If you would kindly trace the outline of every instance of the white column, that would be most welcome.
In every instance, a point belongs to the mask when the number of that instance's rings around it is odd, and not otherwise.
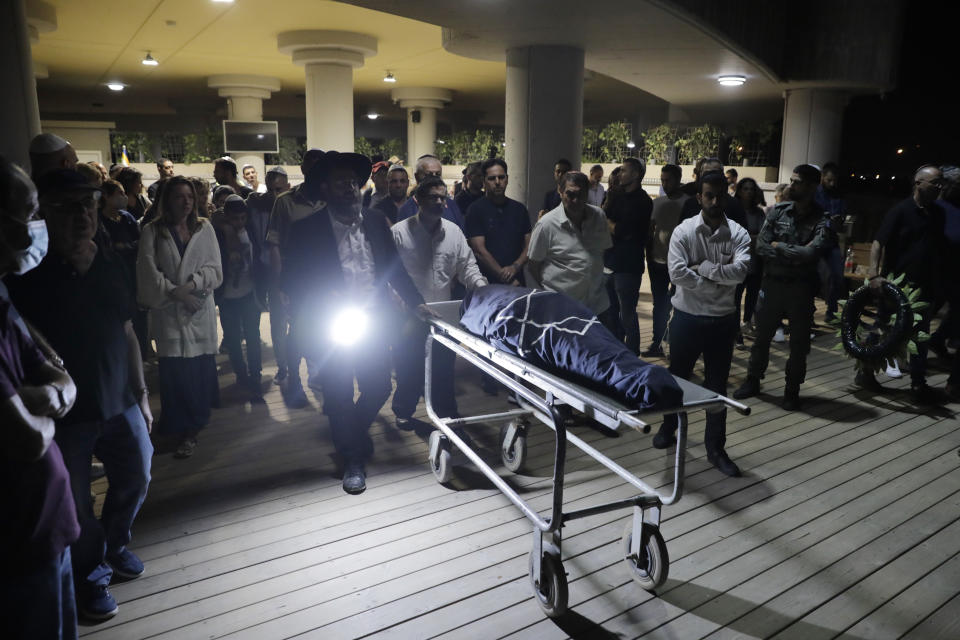
[[[841,90],[815,89],[791,89],[784,92],[784,118],[779,177],[781,183],[789,181],[793,168],[800,164],[809,163],[822,167],[826,162],[839,160],[843,113],[850,96],[849,92]]]
[[[29,173],[30,169],[28,150],[31,139],[41,131],[35,76],[30,45],[30,33],[37,34],[38,26],[28,27],[27,14],[23,0],[11,0],[6,2],[0,2],[0,59],[4,60],[0,67],[0,84],[3,88],[4,95],[0,103],[0,152],[10,160],[20,165]],[[56,12],[51,7],[53,27],[56,25]],[[49,6],[45,3],[39,3],[40,7]]]
[[[582,132],[584,51],[574,47],[544,45],[514,48],[507,50],[505,129],[505,159],[508,164],[510,177],[507,195],[525,204],[535,222],[544,193],[555,185],[552,175],[554,162],[564,156],[576,167],[580,165]]]
[[[217,89],[220,96],[227,99],[228,114],[227,119],[254,122],[263,120],[262,104],[264,99],[269,99],[272,93],[280,90],[281,86],[280,80],[272,77],[242,74],[223,74],[209,77],[207,81],[208,87]],[[264,153],[244,153],[233,158],[237,163],[238,170],[247,163],[255,166],[261,181],[265,179]]]
[[[307,30],[283,32],[278,35],[278,51],[291,55],[294,63],[305,67],[305,87],[307,147],[350,152],[355,149],[352,70],[363,65],[366,56],[377,55],[377,38],[358,33],[338,31]]]
[[[424,87],[402,87],[391,90],[391,99],[407,110],[408,153],[407,164],[412,167],[418,157],[428,154],[435,155],[435,150],[437,110],[443,107],[452,100],[452,92],[448,89]]]

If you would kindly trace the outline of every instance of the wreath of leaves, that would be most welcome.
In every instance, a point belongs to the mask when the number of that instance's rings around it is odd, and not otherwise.
[[[913,315],[910,327],[884,356],[858,357],[845,349],[839,319],[847,300],[839,300],[840,313],[834,325],[838,327],[836,335],[842,340],[832,348],[836,350],[843,350],[847,357],[854,359],[857,371],[867,371],[878,373],[886,369],[888,360],[896,359],[900,363],[908,362],[909,356],[918,354],[918,343],[929,340],[929,333],[918,330],[923,318],[922,310],[928,308],[930,303],[920,300],[921,289],[906,281],[906,273],[895,277],[891,273],[886,278],[889,283],[900,288],[910,304],[910,310]],[[863,343],[870,331],[861,321],[856,330],[857,341]],[[892,314],[880,330],[886,331],[890,329],[896,320],[896,314]]]

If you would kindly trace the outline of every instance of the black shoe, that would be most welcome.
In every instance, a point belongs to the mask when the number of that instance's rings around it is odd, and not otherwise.
[[[876,379],[872,372],[858,371],[855,377],[855,384],[866,390],[872,391],[878,393],[882,393],[884,389],[882,386]]]
[[[640,353],[641,358],[664,358],[665,354],[660,344],[651,344],[651,346],[646,350]]]
[[[931,387],[925,383],[915,385],[911,385],[911,393],[915,402],[919,404],[935,405],[943,403],[943,397],[939,391]]]
[[[291,382],[284,386],[283,397],[285,403],[289,408],[298,409],[304,408],[309,405],[309,401],[306,396],[302,386],[298,385],[294,386]]]
[[[676,444],[677,440],[674,434],[668,432],[661,428],[653,438],[652,444],[655,449],[666,449]]]
[[[354,495],[364,492],[366,488],[365,481],[366,474],[364,464],[358,461],[351,461],[346,463],[342,483],[342,488],[346,493]]]
[[[287,369],[278,369],[276,373],[273,378],[273,384],[277,385],[279,386],[283,384],[287,377]]]
[[[748,376],[744,383],[733,393],[733,398],[738,400],[753,397],[759,393],[760,387],[760,383],[759,379],[752,376]]]
[[[784,410],[789,411],[797,411],[800,407],[800,400],[798,392],[791,392],[787,392],[786,391],[781,405]]]
[[[725,475],[732,477],[739,477],[742,475],[740,470],[736,464],[732,461],[724,450],[716,452],[708,452],[707,457],[708,461]]]

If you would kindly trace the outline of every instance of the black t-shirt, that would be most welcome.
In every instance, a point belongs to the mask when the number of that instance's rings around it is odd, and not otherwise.
[[[121,210],[119,220],[113,220],[104,216],[100,217],[101,224],[106,231],[113,251],[118,255],[127,267],[131,277],[135,277],[135,270],[140,234],[140,227],[137,221],[129,212]]]
[[[82,276],[56,255],[48,254],[39,266],[22,276],[11,276],[6,279],[11,299],[22,315],[34,325],[63,359],[65,367],[77,385],[78,393],[75,405],[60,423],[75,423],[109,419],[121,413],[136,402],[129,388],[128,349],[124,323],[132,317],[134,301],[120,258],[107,247],[101,246],[87,273]]]
[[[908,280],[924,289],[922,296],[928,300],[937,296],[942,288],[942,260],[946,257],[947,247],[945,233],[945,211],[935,203],[922,210],[911,196],[896,205],[887,213],[874,239],[884,247],[884,257],[882,275],[906,273]]]
[[[517,201],[507,198],[503,205],[498,205],[488,198],[484,197],[473,203],[466,212],[465,233],[467,238],[483,236],[486,248],[498,263],[503,267],[513,264],[520,256],[524,247],[524,236],[531,233],[531,224],[529,215],[525,206]],[[500,282],[499,274],[490,273],[483,261],[478,261],[481,270],[490,282]]]
[[[543,203],[541,208],[545,211],[551,211],[560,205],[562,200],[557,188],[555,188],[545,193]]]
[[[648,237],[653,206],[652,200],[642,187],[630,192],[621,191],[609,200],[605,211],[607,218],[615,225],[612,235],[613,247],[607,251],[604,263],[616,273],[643,273],[645,249]]]
[[[388,197],[381,200],[374,205],[373,209],[383,213],[391,225],[396,223],[398,220],[398,216],[399,208],[391,198]]]
[[[469,190],[463,189],[454,198],[455,202],[464,216],[465,216],[470,206],[478,200],[484,198],[483,192],[475,194],[471,193]]]

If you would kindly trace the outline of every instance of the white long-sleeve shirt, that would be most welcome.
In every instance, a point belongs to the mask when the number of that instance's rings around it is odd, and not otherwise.
[[[744,280],[749,270],[751,240],[748,232],[734,221],[728,219],[714,231],[705,223],[702,214],[683,221],[674,229],[670,242],[667,261],[670,280],[677,288],[671,302],[675,308],[693,315],[720,317],[734,313],[736,309],[735,296],[736,286]]]
[[[442,218],[441,225],[433,235],[422,225],[417,214],[399,222],[391,228],[402,263],[426,302],[448,301],[451,297],[451,289],[454,278],[460,281],[468,290],[487,285],[487,281],[480,272],[474,256],[463,233],[457,225]]]

